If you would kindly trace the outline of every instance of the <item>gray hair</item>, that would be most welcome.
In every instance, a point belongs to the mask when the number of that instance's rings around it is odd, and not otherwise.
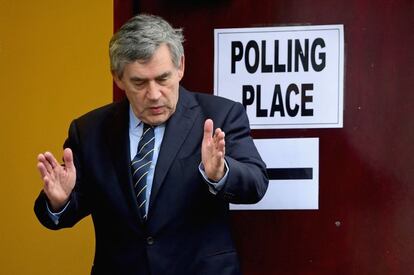
[[[148,61],[153,55],[160,45],[165,43],[169,48],[173,64],[178,68],[180,65],[181,58],[184,54],[183,41],[184,43],[184,37],[182,33],[182,29],[175,29],[166,21],[160,17],[152,15],[141,14],[132,18],[119,29],[113,36],[109,44],[109,49],[111,72],[121,78],[126,64],[131,63],[137,60]]]

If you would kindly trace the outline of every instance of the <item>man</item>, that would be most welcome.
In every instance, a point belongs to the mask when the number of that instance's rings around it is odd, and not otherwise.
[[[247,117],[241,104],[214,96],[188,92],[178,85],[184,74],[184,55],[181,30],[175,30],[161,18],[148,15],[138,15],[126,23],[112,38],[110,44],[111,71],[118,87],[125,91],[127,99],[97,109],[73,121],[70,127],[63,154],[64,165],[60,165],[50,152],[38,155],[38,167],[44,183],[43,189],[35,203],[35,213],[42,224],[51,229],[58,229],[72,226],[85,216],[92,214],[96,236],[96,249],[92,274],[240,274],[238,260],[230,234],[228,215],[229,203],[255,203],[263,197],[268,185],[265,167],[251,139]]]

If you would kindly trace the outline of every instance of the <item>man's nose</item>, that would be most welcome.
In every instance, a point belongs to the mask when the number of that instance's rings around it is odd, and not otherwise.
[[[161,94],[160,88],[158,84],[154,81],[149,81],[147,91],[147,98],[151,100],[158,100],[160,98]]]

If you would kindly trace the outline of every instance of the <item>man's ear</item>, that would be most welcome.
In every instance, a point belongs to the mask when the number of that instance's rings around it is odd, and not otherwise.
[[[124,91],[125,91],[125,85],[121,78],[119,78],[117,74],[114,72],[112,72],[113,79],[115,83],[118,87],[120,89]]]
[[[185,59],[184,55],[182,55],[180,60],[180,64],[178,69],[178,73],[179,79],[180,80],[182,79],[184,75],[185,63]]]

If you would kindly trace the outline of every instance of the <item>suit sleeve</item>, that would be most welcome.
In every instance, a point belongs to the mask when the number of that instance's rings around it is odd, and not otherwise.
[[[262,160],[256,148],[250,135],[250,131],[249,122],[243,106],[239,103],[235,103],[229,112],[223,124],[222,128],[226,135],[226,154],[225,158],[229,167],[229,171],[227,180],[224,186],[217,195],[221,197],[228,202],[238,204],[246,204],[257,203],[264,195],[268,186],[268,179],[266,171],[266,165]]]
[[[90,209],[87,198],[88,194],[87,186],[84,186],[82,179],[83,175],[81,161],[81,149],[76,122],[76,120],[71,123],[69,131],[68,137],[64,144],[64,148],[71,148],[74,156],[74,161],[76,169],[76,183],[69,199],[70,203],[60,217],[57,226],[49,216],[46,203],[48,199],[45,193],[41,191],[35,202],[34,209],[36,215],[41,224],[50,229],[57,230],[57,229],[71,227],[84,217],[90,213]]]

